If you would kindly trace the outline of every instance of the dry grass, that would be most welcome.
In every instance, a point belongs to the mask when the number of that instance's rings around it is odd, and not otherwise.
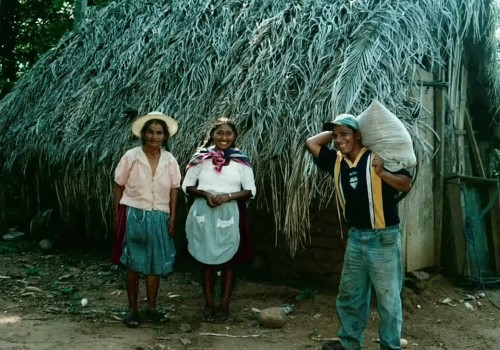
[[[111,219],[112,172],[121,155],[136,142],[129,131],[131,118],[121,112],[125,106],[132,106],[142,113],[157,109],[178,118],[181,128],[169,145],[181,165],[185,164],[200,142],[213,119],[222,115],[234,117],[242,133],[238,143],[254,162],[259,192],[258,204],[276,213],[277,238],[285,237],[292,255],[308,237],[310,204],[316,199],[322,208],[332,199],[331,179],[317,172],[304,148],[305,139],[319,131],[323,122],[340,112],[360,113],[375,96],[402,118],[413,136],[420,154],[430,156],[433,148],[419,136],[423,119],[428,116],[418,99],[410,98],[412,89],[423,92],[415,66],[422,65],[433,71],[446,66],[447,58],[457,42],[467,37],[485,43],[484,60],[489,64],[493,61],[492,26],[494,18],[488,1],[466,0],[333,1],[329,0],[255,0],[187,1],[121,0],[91,14],[79,31],[70,33],[34,67],[0,103],[0,160],[3,172],[25,179],[31,210],[48,205],[39,202],[41,192],[55,193],[63,218],[68,222],[76,216],[85,218],[88,234],[101,235],[109,231]],[[492,92],[492,104],[499,107],[496,84]],[[2,185],[0,197],[4,205],[8,202]]]

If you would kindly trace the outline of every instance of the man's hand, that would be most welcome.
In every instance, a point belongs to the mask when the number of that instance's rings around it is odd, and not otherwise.
[[[380,157],[375,154],[372,160],[372,165],[373,169],[377,176],[378,176],[386,183],[393,188],[399,191],[405,192],[409,192],[411,188],[411,178],[405,175],[401,174],[394,174],[384,169],[384,160]]]
[[[384,160],[380,157],[378,155],[374,155],[373,159],[372,160],[372,166],[374,169],[375,172],[379,177],[381,174],[384,170],[383,166],[384,164]]]

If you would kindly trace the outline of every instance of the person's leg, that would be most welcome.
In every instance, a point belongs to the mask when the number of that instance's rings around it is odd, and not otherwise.
[[[220,312],[220,316],[227,319],[229,313],[229,305],[233,290],[234,286],[234,280],[235,276],[234,265],[230,262],[227,263],[222,266],[221,291]]]
[[[336,307],[337,313],[341,326],[338,335],[343,348],[349,350],[363,349],[364,339],[364,331],[369,317],[371,285],[365,258],[365,233],[351,228],[349,235],[344,261],[339,290],[336,301]]]
[[[156,307],[156,303],[159,289],[160,281],[160,275],[147,275],[146,278],[147,302],[146,316],[149,321],[156,322],[160,322],[164,315],[157,311]]]
[[[138,301],[139,279],[139,273],[128,269],[126,277],[126,284],[127,294],[129,306],[129,314],[125,317],[124,322],[128,327],[134,328],[139,325],[138,320]]]
[[[158,275],[147,275],[146,278],[147,303],[147,308],[150,310],[155,310],[156,308],[156,302],[159,288],[160,278]]]
[[[131,270],[128,270],[126,278],[126,286],[129,305],[129,311],[132,313],[138,313],[138,301],[139,279],[139,273]]]
[[[209,321],[209,322],[213,321],[214,311],[214,299],[215,277],[215,268],[210,265],[203,265],[203,278],[202,276],[203,284],[203,289],[205,301],[205,308],[204,313],[205,321]]]
[[[373,282],[377,298],[377,306],[380,317],[379,333],[380,341],[380,349],[386,350],[391,349],[401,349],[400,343],[402,324],[402,313],[401,294],[403,278],[401,238],[401,233],[399,227],[379,231],[378,236],[378,246],[369,252],[370,262],[370,275]]]

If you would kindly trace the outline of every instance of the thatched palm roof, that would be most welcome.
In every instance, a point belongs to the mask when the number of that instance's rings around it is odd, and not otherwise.
[[[436,70],[446,65],[461,39],[466,37],[491,44],[493,17],[489,1],[465,0],[407,0],[391,1],[369,0],[242,0],[196,1],[120,0],[91,15],[80,30],[70,33],[34,67],[0,103],[0,157],[4,172],[22,177],[34,192],[49,188],[55,191],[63,216],[83,215],[101,229],[110,223],[111,211],[112,172],[121,155],[136,142],[129,132],[130,118],[121,112],[126,105],[137,108],[140,113],[159,110],[174,116],[180,123],[180,132],[171,140],[170,148],[184,166],[215,117],[225,115],[233,117],[243,132],[238,143],[253,159],[260,194],[259,203],[275,213],[277,228],[287,237],[291,253],[308,237],[310,204],[316,197],[322,207],[331,199],[330,180],[317,172],[304,148],[304,139],[319,131],[323,122],[339,112],[360,113],[375,96],[404,120],[418,142],[419,120],[427,112],[420,108],[420,101],[409,99],[411,87],[420,89],[416,66]],[[429,152],[429,146],[422,142],[418,149]],[[485,63],[494,57],[485,55]]]

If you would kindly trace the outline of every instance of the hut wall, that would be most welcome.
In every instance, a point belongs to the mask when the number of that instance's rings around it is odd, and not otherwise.
[[[434,169],[432,160],[425,156],[417,147],[418,161],[418,166],[417,175],[411,191],[402,201],[399,208],[401,219],[401,224],[403,236],[403,246],[406,271],[412,271],[424,268],[434,266],[435,261],[434,256],[434,230],[434,201],[435,197],[432,190],[432,186],[434,179]],[[429,115],[420,122],[427,124],[430,128],[434,129],[434,88],[431,87],[413,92],[414,96],[422,101],[422,105],[427,115]],[[420,127],[420,137],[431,145],[434,145],[434,134],[427,129]],[[421,70],[419,73],[422,82],[430,82],[434,80],[432,73]]]
[[[341,229],[337,212],[336,205],[333,201],[328,208],[313,214],[310,238],[309,242],[303,247],[292,257],[285,245],[285,238],[281,235],[276,236],[274,227],[274,219],[272,215],[263,211],[253,211],[251,215],[252,229],[254,238],[256,255],[254,269],[270,273],[277,279],[284,279],[291,282],[295,280],[305,284],[308,280],[330,286],[338,286],[342,267],[346,241],[347,228],[342,227],[344,238],[341,238]]]

